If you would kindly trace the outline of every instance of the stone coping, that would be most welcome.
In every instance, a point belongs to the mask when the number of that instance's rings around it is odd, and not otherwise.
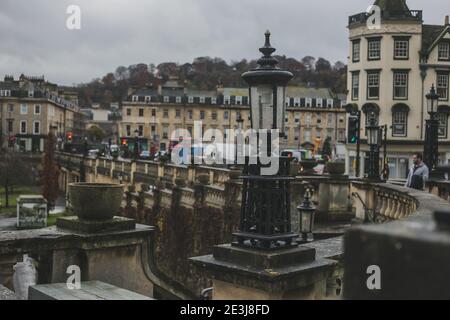
[[[317,241],[312,242],[304,245],[305,247],[314,248],[316,251],[316,258],[333,259],[340,260],[343,254],[343,242],[344,236],[338,236],[340,237],[335,237]]]
[[[31,286],[29,289],[29,300],[107,300],[119,301],[130,300],[138,300],[142,301],[147,300],[155,300],[147,296],[128,290],[103,282],[94,280],[94,281],[81,282],[81,288],[77,290],[72,290],[68,288],[66,283],[42,284]]]
[[[435,195],[426,192],[390,184],[382,183],[369,183],[364,186],[364,182],[355,182],[352,184],[357,184],[366,189],[370,189],[374,187],[400,193],[415,200],[417,205],[417,209],[407,217],[405,218],[380,225],[375,224],[371,225],[364,225],[349,229],[349,231],[355,230],[401,237],[415,238],[426,235],[436,239],[442,238],[438,233],[430,232],[436,229],[436,224],[433,218],[434,211],[446,211],[450,212],[450,203],[442,199]]]
[[[91,221],[79,219],[77,216],[71,216],[69,217],[61,217],[56,220],[56,226],[61,229],[65,229],[71,231],[87,233],[100,233],[117,231],[134,230],[136,225],[135,220],[116,216],[112,219],[99,221]]]
[[[0,255],[35,252],[41,252],[49,250],[72,248],[79,248],[88,249],[102,247],[115,247],[124,244],[130,245],[130,238],[134,238],[135,243],[141,243],[150,235],[155,231],[155,227],[148,226],[137,224],[135,230],[116,231],[101,233],[96,233],[92,234],[68,230],[60,229],[55,226],[41,229],[29,230],[0,231]]]

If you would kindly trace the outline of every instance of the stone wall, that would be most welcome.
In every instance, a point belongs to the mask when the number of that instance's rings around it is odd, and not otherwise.
[[[218,244],[231,243],[232,234],[238,227],[241,203],[242,180],[236,179],[236,172],[220,168],[197,166],[178,166],[147,161],[113,161],[105,159],[88,159],[84,160],[80,157],[73,157],[69,155],[60,155],[62,170],[61,182],[77,182],[81,160],[86,164],[86,182],[115,183],[123,182],[127,188],[123,201],[123,216],[134,219],[139,223],[155,226],[156,265],[165,277],[172,279],[189,289],[192,294],[199,297],[202,290],[212,286],[211,278],[195,265],[187,262],[189,258],[211,254],[213,247]],[[324,198],[320,196],[320,187],[331,181],[328,177],[316,176],[312,177],[302,176],[291,184],[291,216],[293,232],[298,232],[299,224],[297,206],[301,204],[307,186],[314,190],[313,201],[317,204]],[[339,182],[345,192],[343,204],[336,206],[339,210],[328,209],[332,215],[339,215],[352,210],[349,201],[350,180],[345,178]],[[326,201],[321,207],[325,211],[335,202]],[[68,184],[62,186],[65,191]]]
[[[240,184],[236,182],[227,182],[223,188],[198,183],[191,187],[182,187],[174,186],[171,190],[160,184],[150,191],[127,192],[125,204],[123,211],[124,216],[135,219],[139,222],[156,226],[158,231],[156,237],[156,259],[158,267],[164,274],[186,286],[194,295],[199,296],[202,290],[211,286],[211,282],[192,265],[187,263],[188,258],[209,253],[214,245],[230,242],[233,233],[238,225],[240,210]]]

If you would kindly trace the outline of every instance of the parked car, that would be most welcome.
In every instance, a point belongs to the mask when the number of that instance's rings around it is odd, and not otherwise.
[[[150,151],[142,151],[140,154],[140,158],[143,159],[151,159],[151,155]]]
[[[159,161],[162,158],[164,158],[168,156],[168,153],[165,151],[159,151],[155,153],[154,158],[155,161]]]
[[[99,154],[99,150],[97,149],[90,149],[88,152],[88,156],[91,157],[96,158]]]
[[[303,160],[310,159],[311,159],[310,151],[302,149],[297,149],[299,150],[293,149],[286,149],[281,152],[281,156],[291,158],[295,158],[293,159],[299,162]]]

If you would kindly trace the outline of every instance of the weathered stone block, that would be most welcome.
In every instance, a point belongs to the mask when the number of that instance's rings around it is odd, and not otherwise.
[[[43,284],[30,287],[29,292],[29,300],[154,300],[149,297],[124,289],[99,281],[81,282],[81,288],[72,290],[68,288],[66,283],[50,284]]]
[[[301,247],[273,252],[267,252],[237,247],[229,245],[223,245],[214,247],[213,255],[191,258],[192,262],[199,266],[207,269],[213,275],[214,291],[214,299],[323,299],[326,294],[326,279],[335,266],[337,262],[325,259],[315,259],[315,249],[311,248]]]
[[[57,219],[56,224],[58,228],[65,229],[78,232],[89,233],[96,233],[117,231],[134,230],[136,225],[135,220],[122,217],[115,217],[109,220],[95,221],[89,221],[80,219],[75,216],[70,217],[62,217]]]

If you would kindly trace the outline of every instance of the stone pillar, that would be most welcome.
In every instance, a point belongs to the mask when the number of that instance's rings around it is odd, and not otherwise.
[[[150,280],[145,267],[147,257],[143,255],[143,250],[147,250],[154,228],[135,224],[134,220],[120,217],[116,217],[112,220],[102,221],[84,221],[74,217],[66,217],[57,219],[57,224],[60,234],[55,234],[55,238],[64,236],[67,231],[71,234],[73,239],[67,242],[65,246],[60,246],[54,249],[52,254],[51,283],[65,283],[68,277],[67,268],[73,265],[80,267],[82,281],[98,280],[148,296],[153,296],[153,284]]]
[[[307,247],[294,247],[290,249],[267,251],[256,250],[249,248],[245,248],[232,244],[215,246],[212,255],[197,257],[189,259],[196,265],[207,270],[213,277],[213,300],[258,300],[323,299],[326,295],[326,279],[336,265],[335,261],[324,259],[316,259],[316,249]]]
[[[321,181],[318,194],[318,205],[316,210],[318,222],[322,222],[337,221],[341,222],[350,221],[354,216],[352,210],[350,186],[350,182],[347,176],[332,176],[327,180]]]
[[[416,300],[450,300],[450,278],[449,274],[450,256],[450,217],[448,204],[431,195],[427,195],[422,198],[420,211],[411,217],[404,220],[381,225],[369,225],[351,229],[345,234],[344,261],[344,295],[345,299]],[[433,219],[429,208],[436,208],[445,212],[436,212]]]
[[[352,182],[351,187],[351,193],[353,200],[353,205],[355,208],[355,217],[359,220],[364,222],[367,218],[367,213],[364,207],[365,204],[369,210],[376,210],[376,198],[375,200],[376,191],[369,185],[365,185],[364,181],[360,182]]]

